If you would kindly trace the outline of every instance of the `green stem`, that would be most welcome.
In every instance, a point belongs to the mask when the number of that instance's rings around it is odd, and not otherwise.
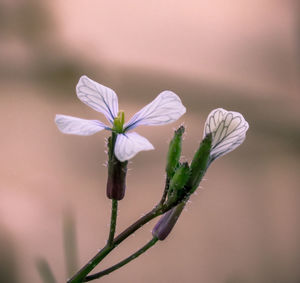
[[[154,218],[162,214],[162,209],[154,208],[154,209],[142,217],[126,229],[113,240],[112,245],[107,245],[101,250],[85,265],[70,279],[66,282],[71,283],[81,283],[87,275],[89,273],[103,260],[106,255],[107,255],[117,246],[124,240],[133,233],[146,223],[153,219]]]
[[[82,283],[87,274],[93,270],[96,266],[98,264],[103,260],[105,256],[109,254],[114,247],[115,246],[108,246],[106,245],[103,249],[98,252],[92,259],[75,274],[72,278],[67,281],[69,283]]]
[[[115,238],[113,242],[116,247],[118,245],[124,240],[145,224],[150,221],[154,218],[162,214],[162,209],[159,209],[155,207],[154,209],[146,214],[130,226],[121,233]]]
[[[166,199],[168,193],[170,180],[168,177],[167,175],[166,180],[164,191],[161,199],[159,203],[159,205],[163,205]]]
[[[155,245],[155,244],[158,240],[158,238],[157,237],[153,237],[149,242],[137,251],[125,259],[114,265],[102,271],[86,277],[84,280],[84,282],[92,281],[93,280],[109,274],[110,273],[120,268],[136,258],[145,252],[150,248]]]
[[[109,246],[111,246],[113,243],[114,236],[115,234],[117,218],[118,202],[117,200],[113,199],[112,200],[112,204],[111,217],[110,230],[108,239],[107,244]]]
[[[161,206],[160,204],[158,205],[145,215],[139,219],[134,223],[117,236],[113,241],[111,246],[107,245],[101,250],[85,265],[70,279],[69,278],[68,283],[82,283],[84,279],[104,258],[107,255],[117,246],[129,236],[145,224],[153,219],[169,210],[173,207],[177,205],[177,203],[170,204]]]

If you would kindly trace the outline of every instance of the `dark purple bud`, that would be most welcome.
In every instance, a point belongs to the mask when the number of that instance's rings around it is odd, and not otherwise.
[[[181,202],[180,204],[166,212],[160,219],[153,229],[152,231],[152,235],[162,241],[163,240],[167,237],[172,230],[176,223],[185,205],[185,202]]]

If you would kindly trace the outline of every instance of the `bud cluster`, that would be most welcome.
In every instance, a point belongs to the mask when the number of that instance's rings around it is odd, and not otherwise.
[[[174,136],[170,142],[167,156],[165,188],[160,201],[154,208],[115,237],[118,212],[118,201],[124,198],[126,187],[126,178],[128,161],[141,151],[154,150],[153,145],[145,138],[132,130],[142,125],[149,126],[165,125],[174,122],[182,116],[186,111],[179,97],[171,91],[163,91],[155,99],[140,110],[126,123],[124,112],[119,110],[117,95],[113,90],[94,81],[83,75],[79,80],[76,89],[78,98],[87,105],[105,116],[109,124],[96,120],[89,120],[60,114],[56,116],[55,121],[59,130],[64,133],[85,136],[92,135],[103,130],[111,131],[111,136],[108,140],[108,164],[107,197],[112,200],[111,219],[107,244],[82,268],[67,282],[73,283],[86,282],[102,277],[128,263],[150,248],[159,240],[164,240],[173,229],[187,202],[199,185],[209,165],[218,158],[232,151],[242,144],[245,139],[249,124],[240,113],[219,108],[212,110],[208,116],[204,126],[203,139],[195,153],[191,163],[181,161],[182,139],[185,129],[182,125],[174,132]],[[144,225],[159,215],[163,215],[152,230],[153,237],[149,242],[133,254],[125,259],[109,268],[91,275],[88,275],[114,248]]]
[[[196,190],[208,167],[212,140],[212,136],[210,133],[204,138],[195,154],[190,166],[187,162],[180,163],[180,159],[182,143],[182,135],[184,131],[184,127],[182,126],[177,130],[175,131],[174,136],[170,143],[167,158],[167,164],[166,168],[167,178],[169,182],[168,191],[168,197],[164,207],[171,208],[163,215],[153,229],[152,234],[160,240],[164,240],[174,227],[187,201],[192,193]]]

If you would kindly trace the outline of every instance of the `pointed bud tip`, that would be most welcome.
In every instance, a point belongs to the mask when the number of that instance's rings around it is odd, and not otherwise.
[[[187,162],[183,162],[182,165],[183,167],[188,168],[189,168],[189,163]]]
[[[182,135],[185,131],[185,127],[182,125],[176,130],[175,129],[175,133],[178,135]]]

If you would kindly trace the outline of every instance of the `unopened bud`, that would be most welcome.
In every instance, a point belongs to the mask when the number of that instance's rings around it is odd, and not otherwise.
[[[155,226],[152,231],[152,235],[156,237],[161,241],[165,239],[169,234],[172,230],[176,223],[185,205],[185,202],[182,202],[175,207],[174,207],[168,211],[163,215]]]
[[[109,150],[108,155],[109,155],[108,168],[107,191],[107,197],[111,199],[120,200],[124,198],[126,187],[126,181],[127,167],[128,161],[122,162],[118,160],[114,154],[114,141],[116,137],[114,136],[116,136],[113,132],[112,138],[111,136],[108,140],[108,146]]]
[[[185,130],[184,126],[180,126],[174,133],[174,136],[169,145],[169,148],[167,156],[167,163],[166,170],[167,176],[169,179],[174,175],[175,171],[178,166],[180,158],[181,153],[182,139],[182,134],[183,134]]]
[[[184,188],[188,181],[190,176],[190,172],[188,163],[186,162],[182,164],[181,164],[179,168],[176,170],[174,175],[171,180],[169,185],[168,198],[168,203],[177,201],[183,199],[185,195],[185,188]]]
[[[195,154],[194,157],[190,166],[190,170],[191,174],[187,185],[190,194],[194,192],[197,188],[205,173],[209,163],[210,151],[211,151],[212,135],[208,134],[202,141],[199,148]]]

